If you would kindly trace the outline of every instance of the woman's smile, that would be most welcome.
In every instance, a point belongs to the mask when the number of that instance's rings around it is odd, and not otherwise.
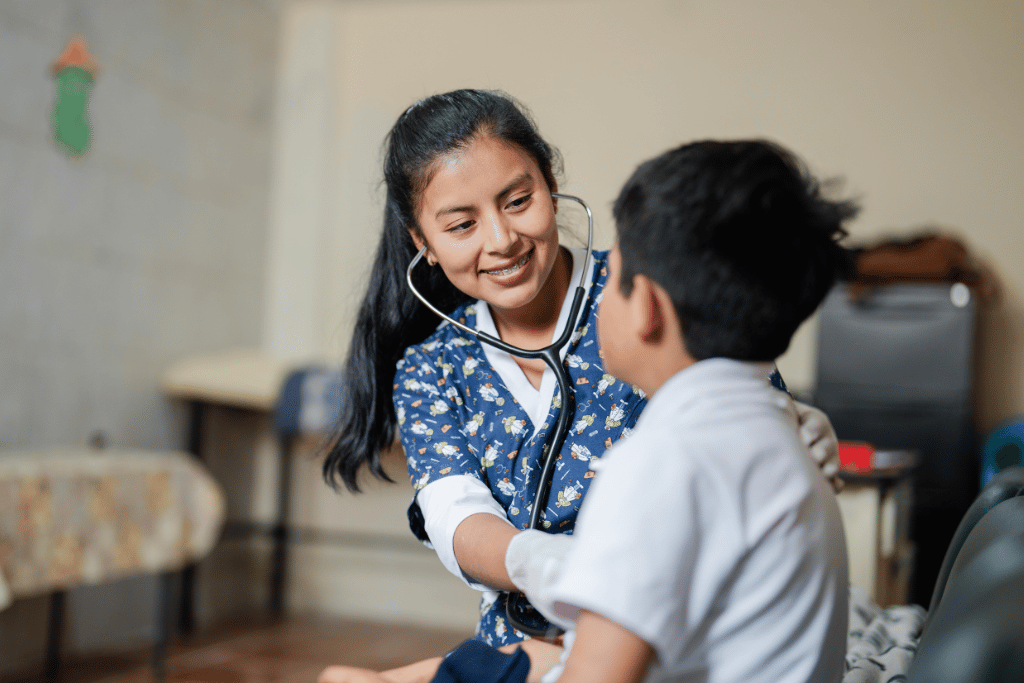
[[[419,245],[427,244],[429,254],[454,286],[472,298],[486,301],[499,319],[509,314],[518,319],[530,319],[543,326],[549,317],[557,318],[564,291],[558,291],[568,276],[564,259],[559,258],[558,232],[550,187],[533,158],[515,145],[485,135],[473,140],[469,145],[441,157],[433,167],[430,180],[421,195],[417,215],[420,230],[411,233]]]
[[[510,275],[517,273],[525,267],[531,259],[535,250],[531,248],[520,258],[509,266],[496,268],[495,269],[480,271],[486,274],[499,278],[503,278]]]

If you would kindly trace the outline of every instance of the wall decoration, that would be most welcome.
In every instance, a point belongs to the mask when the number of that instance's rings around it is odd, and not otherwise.
[[[98,65],[90,53],[85,38],[81,36],[76,36],[70,40],[62,55],[54,64],[52,68],[57,81],[57,95],[53,111],[53,123],[54,139],[58,146],[72,157],[80,157],[88,151],[92,140],[92,131],[88,113],[88,101],[93,82],[98,70]]]

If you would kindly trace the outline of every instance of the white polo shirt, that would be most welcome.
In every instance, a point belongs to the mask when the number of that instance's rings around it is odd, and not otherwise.
[[[841,681],[846,640],[848,587],[846,545],[835,496],[800,442],[792,401],[765,381],[769,365],[710,358],[679,372],[654,394],[630,438],[620,441],[606,454],[578,517],[574,545],[553,591],[555,612],[573,620],[585,608],[633,631],[652,646],[657,656],[646,680],[715,683],[792,683]]]

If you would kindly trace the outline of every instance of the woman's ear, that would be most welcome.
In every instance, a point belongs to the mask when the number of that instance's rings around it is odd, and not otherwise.
[[[409,227],[408,231],[412,240],[417,250],[423,249],[427,245],[427,250],[424,256],[425,259],[430,266],[436,265],[437,262],[435,257],[434,257],[425,241],[417,230]]]

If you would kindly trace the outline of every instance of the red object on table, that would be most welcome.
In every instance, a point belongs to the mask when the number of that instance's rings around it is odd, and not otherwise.
[[[863,442],[858,442],[840,441],[838,445],[840,468],[845,470],[865,472],[871,470],[875,448],[870,444]]]

